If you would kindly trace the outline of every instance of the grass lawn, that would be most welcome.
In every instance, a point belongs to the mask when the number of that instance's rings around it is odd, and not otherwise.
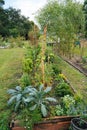
[[[76,91],[81,93],[85,99],[86,103],[87,101],[86,102],[87,95],[87,77],[85,76],[77,70],[75,69],[67,63],[61,59],[59,57],[59,63],[58,64],[61,68],[62,71],[65,75],[69,81]],[[83,56],[81,57],[86,57],[87,55],[87,41],[85,42],[81,42],[81,48],[78,47],[80,46],[77,46],[75,47],[73,52],[74,54],[74,58],[80,57]],[[87,67],[86,65],[85,68]]]
[[[13,86],[13,87],[18,84],[18,79],[20,78],[22,71],[22,60],[24,52],[24,50],[19,48],[15,48],[13,49],[0,49],[0,110],[3,110],[6,105],[7,105],[6,103],[7,97],[8,99],[7,94],[7,89]]]
[[[81,73],[75,69],[67,63],[61,59],[59,57],[59,61],[58,65],[61,67],[62,71],[62,72],[67,78],[76,91],[81,93],[85,99],[86,101],[87,95],[87,77],[85,76]]]

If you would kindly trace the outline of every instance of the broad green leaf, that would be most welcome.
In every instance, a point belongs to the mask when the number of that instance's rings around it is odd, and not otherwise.
[[[21,102],[26,105],[27,105],[27,102],[25,100],[27,99],[24,97],[23,96]]]
[[[13,96],[9,99],[7,103],[8,103],[8,105],[12,104],[15,99],[16,99],[16,95],[14,96]]]
[[[43,91],[42,90],[44,86],[43,83],[41,86],[40,84],[39,91]]]
[[[22,97],[22,94],[18,94],[16,98],[17,103]]]
[[[25,99],[25,102],[29,102],[34,101],[35,98],[31,97],[29,97]]]
[[[29,86],[25,88],[23,92],[25,94],[31,92],[32,86]]]
[[[21,91],[21,87],[20,86],[16,86],[16,88],[15,88],[17,91]]]
[[[47,87],[44,91],[46,93],[50,92],[52,88],[51,87]]]
[[[37,105],[36,103],[35,105],[34,105],[31,107],[30,108],[31,111],[36,109]]]
[[[45,105],[43,104],[41,104],[41,111],[44,117],[48,116],[47,115],[47,110]]]
[[[29,93],[33,93],[36,94],[38,92],[36,88],[29,88],[28,91],[29,89]]]
[[[15,111],[17,111],[17,110],[20,105],[21,101],[18,101],[15,106]]]
[[[10,89],[6,92],[9,94],[14,95],[16,92],[17,91],[13,89]]]
[[[46,97],[45,99],[51,102],[56,102],[58,101],[54,98],[50,97]]]

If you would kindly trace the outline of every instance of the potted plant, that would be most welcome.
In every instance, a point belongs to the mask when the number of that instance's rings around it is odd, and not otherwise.
[[[80,118],[73,118],[71,121],[71,126],[72,130],[87,130],[87,122]]]
[[[84,106],[80,106],[80,116],[78,117],[73,118],[71,121],[71,126],[70,126],[72,130],[86,130],[87,128],[87,109],[86,111],[87,108],[86,107],[82,108]]]

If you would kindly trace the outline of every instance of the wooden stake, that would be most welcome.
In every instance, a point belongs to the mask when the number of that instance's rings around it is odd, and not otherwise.
[[[45,71],[44,58],[46,47],[46,36],[47,30],[47,26],[45,26],[44,29],[44,35],[43,33],[44,39],[43,38],[44,41],[42,45],[42,58],[41,62],[42,66],[42,81],[44,85],[45,83]]]

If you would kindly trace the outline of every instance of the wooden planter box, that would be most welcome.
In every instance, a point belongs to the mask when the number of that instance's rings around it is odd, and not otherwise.
[[[35,123],[33,130],[65,130],[69,129],[71,123],[71,119],[75,118],[72,116],[56,116],[58,117],[53,118],[55,117],[48,119],[48,117],[45,121],[37,123],[36,125]]]
[[[58,116],[56,117],[50,118],[46,118],[45,120],[38,123],[34,124],[33,130],[68,130],[70,126],[71,122],[71,119],[75,118],[75,116]],[[11,129],[14,130],[26,130],[26,129],[22,127],[17,127],[17,126]]]
[[[26,128],[20,127],[13,127],[12,130],[26,130]]]

